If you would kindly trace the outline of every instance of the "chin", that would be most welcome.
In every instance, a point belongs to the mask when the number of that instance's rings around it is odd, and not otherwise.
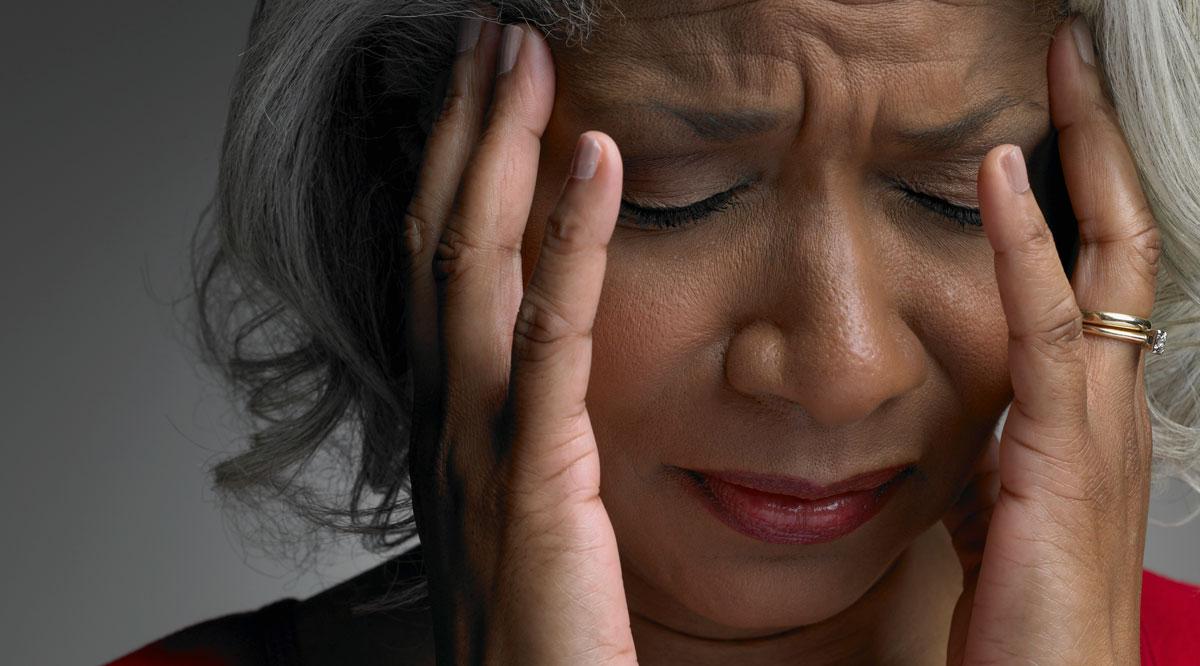
[[[765,563],[759,568],[751,568],[735,563],[706,567],[695,572],[697,584],[690,585],[691,589],[680,591],[695,612],[719,625],[746,632],[771,633],[799,626],[816,624],[839,615],[859,601],[886,572],[899,553],[877,551],[867,556],[854,558],[815,558],[811,560],[797,560],[794,564]],[[699,584],[706,579],[725,581],[719,585]]]
[[[901,554],[929,527],[911,522],[918,513],[906,506],[913,497],[898,497],[875,518],[849,534],[824,544],[788,545],[766,543],[738,533],[686,500],[655,502],[656,511],[637,510],[637,505],[620,506],[629,496],[605,504],[611,507],[631,604],[646,604],[637,610],[678,629],[732,638],[763,635],[830,619],[856,604],[885,574]]]

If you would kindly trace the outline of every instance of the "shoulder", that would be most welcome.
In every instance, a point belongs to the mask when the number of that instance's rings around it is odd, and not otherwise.
[[[399,664],[422,666],[435,664],[432,614],[427,600],[423,599],[401,608],[371,609],[366,607],[380,602],[381,597],[410,589],[424,576],[424,563],[420,545],[369,571],[306,600],[297,610],[298,648],[305,658],[304,666],[355,664],[359,666],[392,666]]]
[[[320,666],[352,663],[361,666],[404,664],[434,664],[432,625],[427,602],[419,602],[403,609],[369,610],[362,608],[388,593],[395,593],[412,585],[424,571],[419,546],[368,571],[305,600],[286,598],[254,610],[221,616],[183,628],[113,662],[107,666]]]
[[[229,614],[194,624],[153,642],[113,662],[108,666],[255,666],[293,664],[298,663],[292,649],[294,642],[294,613],[299,601],[292,597],[271,603],[256,610]]]
[[[1182,663],[1200,653],[1200,586],[1194,585],[1169,578],[1144,568],[1142,578],[1141,625],[1142,661],[1146,665]]]

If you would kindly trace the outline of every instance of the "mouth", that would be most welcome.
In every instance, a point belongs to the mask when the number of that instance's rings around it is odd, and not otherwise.
[[[916,469],[912,465],[887,468],[826,485],[819,485],[802,479],[738,472],[683,470],[685,481],[692,493],[719,521],[742,534],[770,544],[813,544],[831,541],[851,533],[877,515],[905,479]]]

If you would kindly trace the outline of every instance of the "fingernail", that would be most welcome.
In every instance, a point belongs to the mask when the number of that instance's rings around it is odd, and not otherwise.
[[[504,29],[502,37],[502,43],[498,61],[497,76],[501,75],[506,73],[511,70],[515,63],[520,49],[524,32],[520,26],[516,24],[509,24]]]
[[[1085,19],[1081,16],[1075,16],[1072,20],[1071,29],[1075,44],[1079,55],[1082,61],[1090,66],[1094,66],[1095,60],[1095,52],[1090,30]]]
[[[569,175],[577,179],[589,179],[593,177],[597,169],[601,149],[599,143],[594,137],[584,134],[579,137]]]
[[[481,25],[481,19],[474,17],[464,17],[460,23],[457,41],[457,53],[462,53],[472,49],[476,44],[480,35]]]
[[[1020,194],[1026,192],[1029,188],[1027,172],[1022,152],[1019,146],[1014,145],[1009,148],[1002,157],[1002,164],[1011,188],[1014,193]]]

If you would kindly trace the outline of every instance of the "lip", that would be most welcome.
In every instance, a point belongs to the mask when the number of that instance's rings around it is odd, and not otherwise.
[[[905,478],[912,473],[914,467],[902,465],[855,476],[832,484],[822,485],[801,479],[745,472],[683,470],[693,493],[715,517],[737,532],[765,542],[779,544],[813,544],[831,541],[851,533],[877,515]]]
[[[703,475],[708,478],[767,493],[790,496],[803,500],[817,500],[849,492],[870,490],[879,487],[910,466],[898,465],[887,468],[861,474],[826,485],[822,485],[800,478],[739,471],[722,471],[697,469],[689,470]]]

